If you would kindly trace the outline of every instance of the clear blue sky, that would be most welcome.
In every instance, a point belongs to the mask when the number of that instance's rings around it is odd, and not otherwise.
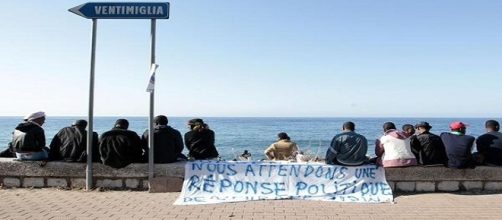
[[[502,1],[474,0],[362,1],[271,1],[267,0],[243,1],[228,0],[218,1],[172,0],[170,19],[157,21],[157,62],[160,66],[157,74],[156,97],[156,114],[175,116],[343,116],[445,117],[502,117]],[[62,115],[81,116],[87,115],[88,100],[91,21],[75,15],[67,10],[86,1],[5,1],[0,8],[0,75],[0,115],[24,115],[32,111],[43,110],[49,115]],[[149,63],[149,20],[99,20],[95,99],[95,115],[147,116],[148,112],[147,74]]]

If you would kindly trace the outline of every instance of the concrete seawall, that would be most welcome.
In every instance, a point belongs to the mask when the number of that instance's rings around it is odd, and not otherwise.
[[[502,167],[490,167],[482,166],[474,169],[467,169],[461,170],[442,167],[420,167],[398,168],[386,168],[386,179],[396,192],[442,192],[471,191],[502,192]],[[9,158],[0,158],[0,183],[3,187],[34,188],[54,187],[79,189],[85,187],[85,172],[86,164],[82,163],[48,162],[44,167],[40,166],[41,162],[37,161],[15,161]],[[133,164],[121,169],[116,169],[100,164],[93,164],[93,170],[95,187],[114,189],[148,190],[148,164]],[[152,183],[152,192],[173,192],[180,191],[184,176],[184,162],[167,164],[155,164],[155,177]]]

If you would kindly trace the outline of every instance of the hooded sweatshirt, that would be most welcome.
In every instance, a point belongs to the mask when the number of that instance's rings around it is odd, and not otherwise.
[[[412,166],[417,164],[416,159],[411,150],[410,143],[410,138],[403,133],[393,129],[386,132],[381,138],[376,141],[375,151],[378,158],[378,163],[386,167],[399,167]]]
[[[12,140],[12,146],[15,152],[39,152],[44,148],[46,143],[44,131],[42,127],[35,123],[29,121],[25,122],[19,124],[15,129]]]

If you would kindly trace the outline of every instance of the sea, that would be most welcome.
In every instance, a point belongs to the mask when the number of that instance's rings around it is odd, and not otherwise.
[[[270,144],[276,141],[278,132],[286,132],[299,146],[300,150],[307,154],[323,158],[334,135],[341,132],[343,123],[350,120],[356,124],[356,132],[365,136],[368,141],[368,156],[374,156],[374,142],[383,134],[382,125],[386,122],[394,122],[399,130],[403,124],[415,124],[421,121],[428,121],[432,127],[431,132],[438,134],[449,130],[448,125],[454,121],[461,121],[468,124],[467,134],[477,137],[485,132],[484,126],[485,120],[492,119],[501,122],[501,118],[334,118],[306,117],[208,117],[203,119],[215,133],[215,143],[222,160],[232,160],[238,157],[244,150],[248,150],[252,155],[253,160],[265,159],[263,152]],[[43,127],[48,145],[56,133],[62,128],[71,125],[76,119],[86,119],[86,117],[48,117]],[[18,123],[22,122],[22,117],[0,117],[0,150],[6,149],[12,137],[12,132]],[[115,122],[119,117],[94,117],[94,130],[100,134],[112,128]],[[134,131],[141,135],[148,128],[148,117],[120,117],[127,119],[130,124],[129,129]],[[187,122],[192,118],[184,117],[169,117],[169,125],[177,129],[183,134],[188,131]],[[184,153],[188,153],[185,148]]]

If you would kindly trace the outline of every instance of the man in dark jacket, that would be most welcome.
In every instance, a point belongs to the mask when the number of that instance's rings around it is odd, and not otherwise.
[[[133,163],[143,162],[141,160],[143,152],[142,153],[141,141],[139,137],[135,132],[128,130],[129,122],[125,119],[118,119],[115,124],[113,129],[102,134],[99,141],[99,150],[103,164],[110,166],[114,168],[121,168]]]
[[[23,160],[44,160],[48,158],[48,155],[45,144],[46,144],[45,135],[43,128],[41,127],[45,122],[45,117],[46,117],[44,112],[36,112],[29,115],[24,118],[25,122],[19,124],[15,129],[13,135],[11,147],[17,158]]]
[[[87,146],[87,131],[85,130],[87,125],[87,121],[83,120],[77,120],[70,127],[66,127],[60,130],[54,137],[51,142],[50,147],[49,158],[52,160],[63,160],[69,162],[86,162],[87,154],[86,150]],[[93,143],[92,147],[93,159],[94,162],[101,162],[99,154],[98,143],[98,134],[95,132],[93,132]]]
[[[335,164],[351,166],[357,166],[362,164],[367,161],[366,155],[368,146],[367,145],[367,139],[362,135],[358,134],[354,132],[355,128],[355,124],[352,122],[345,122],[343,125],[343,132],[339,134],[334,137],[328,150],[326,154],[326,164]]]
[[[190,130],[189,132],[185,133],[184,137],[185,141],[185,145],[189,151],[189,157],[199,160],[211,159],[215,159],[219,156],[218,152],[215,146],[215,133],[209,129],[208,125],[204,123],[202,119],[197,118],[195,119],[191,119],[188,123]]]
[[[474,168],[474,162],[472,158],[472,148],[475,140],[474,136],[466,135],[466,125],[461,122],[454,122],[450,124],[451,132],[445,132],[440,135],[441,139],[444,143],[448,159],[448,167],[461,169],[466,168]]]
[[[159,115],[154,118],[155,127],[154,128],[154,163],[170,163],[175,162],[179,159],[186,159],[185,155],[182,154],[183,146],[183,142],[182,138],[181,133],[177,130],[168,125],[168,118],[163,115]],[[148,155],[148,140],[149,132],[147,129],[142,136],[142,142],[145,150],[145,155]],[[148,161],[148,158],[145,159]]]
[[[476,141],[477,150],[479,154],[481,154],[485,164],[497,165],[499,166],[502,165],[502,133],[499,131],[500,127],[499,122],[493,120],[489,120],[485,122],[485,126],[487,133],[480,136],[478,138]]]
[[[448,161],[444,145],[440,137],[436,135],[429,132],[432,127],[428,122],[420,122],[415,125],[417,135],[411,137],[410,143],[413,152],[419,164],[426,165],[432,165],[441,164],[446,166]]]

